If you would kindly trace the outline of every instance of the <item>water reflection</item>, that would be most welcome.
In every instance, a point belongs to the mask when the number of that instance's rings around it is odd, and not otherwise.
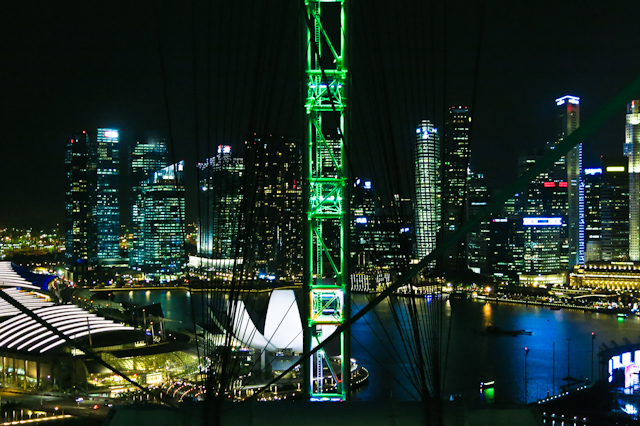
[[[483,310],[484,326],[487,327],[492,325],[492,312],[491,305],[490,303],[486,303],[483,308]]]
[[[530,348],[527,363],[528,401],[535,401],[560,391],[561,380],[569,374],[579,380],[591,380],[591,333],[596,332],[595,346],[596,362],[598,349],[603,342],[610,346],[612,340],[622,344],[624,338],[637,342],[640,319],[634,316],[619,322],[614,315],[565,309],[557,311],[538,306],[487,303],[468,300],[453,300],[443,305],[443,353],[445,373],[445,394],[463,394],[478,399],[480,382],[495,381],[494,396],[496,402],[522,402],[524,398],[523,347]],[[356,396],[363,400],[376,400],[392,398],[396,400],[412,400],[417,396],[408,384],[407,376],[410,370],[406,356],[402,356],[402,343],[398,337],[398,328],[390,304],[386,302],[352,326],[352,356],[371,373],[370,385]],[[115,294],[115,301],[131,301],[136,304],[161,303],[166,317],[174,321],[167,323],[167,328],[188,328],[193,326],[192,305],[196,324],[201,321],[207,304],[206,295],[193,293],[193,305],[187,292],[172,289],[171,294],[159,291],[143,292],[119,292]],[[530,330],[532,335],[490,335],[485,332],[489,324],[505,330]],[[364,295],[353,295],[354,313],[367,303],[368,297]],[[418,299],[416,303],[428,305],[427,299]],[[567,338],[571,338],[569,361]],[[597,364],[593,371],[599,371]]]

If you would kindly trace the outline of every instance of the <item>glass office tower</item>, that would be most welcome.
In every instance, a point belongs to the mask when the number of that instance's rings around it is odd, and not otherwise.
[[[87,273],[99,266],[110,266],[120,259],[119,237],[120,233],[119,198],[119,133],[117,129],[100,128],[94,131],[81,131],[74,133],[67,146],[65,158],[66,184],[65,206],[66,210],[66,250],[67,266],[75,282],[85,282],[91,279]]]
[[[119,142],[120,138],[118,129],[104,128],[98,128],[95,136],[96,162],[96,176],[95,209],[96,231],[97,257],[98,265],[106,265],[120,258],[119,238],[120,234],[120,212],[118,188],[119,184]]]
[[[633,100],[627,107],[626,121],[625,144],[628,154],[629,192],[629,252],[630,260],[635,261],[640,261],[640,100]]]
[[[437,237],[441,224],[442,187],[441,178],[440,135],[430,120],[423,120],[416,130],[415,161],[415,183],[416,195],[415,218],[416,250],[417,257],[421,259],[425,257],[436,248]],[[431,264],[435,267],[435,261]]]
[[[444,150],[443,215],[444,237],[446,241],[462,224],[466,220],[467,212],[465,208],[468,194],[469,165],[470,149],[469,140],[471,119],[468,107],[459,106],[449,108],[444,124],[445,134]],[[445,255],[444,267],[448,270],[458,269],[465,265],[464,261],[458,263],[458,258],[463,258],[466,251],[464,239],[460,239],[457,244],[449,246]]]
[[[95,162],[93,158],[93,151],[89,136],[86,131],[75,133],[67,144],[65,159],[66,184],[65,201],[66,248],[65,253],[67,267],[71,275],[70,279],[77,283],[82,283],[88,280],[88,273],[93,267],[96,261],[95,242],[95,225],[94,208],[95,186]]]
[[[141,237],[143,249],[138,267],[144,272],[147,278],[162,281],[169,281],[182,272],[186,263],[185,242],[185,191],[183,179],[184,171],[184,162],[182,161],[155,172],[142,189],[141,197],[142,203],[141,216]]]
[[[630,215],[629,210],[629,185],[630,181],[627,166],[627,158],[621,157],[602,157],[602,166],[600,195],[601,235],[601,255],[603,261],[628,261],[630,244],[629,231],[630,231],[629,222]]]
[[[145,215],[144,214],[144,191],[154,173],[166,167],[167,165],[167,152],[165,140],[156,138],[150,138],[145,142],[138,142],[131,153],[130,160],[130,179],[132,183],[131,204],[130,231],[133,237],[129,248],[129,259],[131,267],[137,268],[143,265],[145,255],[144,252],[144,235],[143,231]]]
[[[259,275],[271,276],[281,280],[301,281],[303,271],[304,235],[303,231],[302,155],[300,144],[293,140],[277,136],[255,137],[245,142],[244,162],[245,168],[245,194],[242,226],[245,231],[245,241],[244,260],[257,265]],[[332,224],[340,225],[338,221],[328,220],[324,222],[324,235],[328,236],[337,229]],[[327,247],[330,252],[336,253],[338,248],[329,241],[341,241],[327,237]],[[246,191],[253,187],[255,191]]]
[[[584,264],[585,244],[584,232],[585,224],[584,199],[584,182],[582,166],[582,142],[567,153],[565,157],[566,179],[568,184],[567,193],[567,223],[569,246],[569,268],[577,264]],[[556,100],[557,116],[557,143],[577,129],[580,123],[580,98],[575,96],[567,95]]]
[[[199,232],[197,244],[199,256],[214,259],[234,259],[238,256],[242,240],[239,227],[243,197],[243,175],[245,168],[242,158],[232,156],[232,147],[227,145],[219,145],[217,151],[217,155],[198,165],[200,189],[200,196]]]

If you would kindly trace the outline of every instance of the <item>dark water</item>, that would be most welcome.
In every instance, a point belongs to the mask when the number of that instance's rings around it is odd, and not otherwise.
[[[598,374],[598,347],[603,343],[609,344],[613,340],[622,346],[624,337],[636,343],[640,334],[640,319],[631,316],[625,321],[618,321],[615,315],[568,310],[553,311],[545,307],[504,304],[488,304],[471,300],[454,300],[443,304],[443,347],[448,347],[444,385],[444,395],[461,394],[476,399],[481,381],[495,381],[495,401],[524,402],[524,385],[525,347],[529,348],[527,359],[527,398],[529,402],[546,397],[548,392],[553,394],[553,345],[555,341],[555,392],[559,392],[563,377],[567,377],[568,351],[570,355],[570,376],[583,380],[591,377],[591,331],[596,333],[595,343],[594,372]],[[356,397],[363,400],[393,399],[398,400],[413,400],[417,394],[410,384],[411,367],[400,349],[397,354],[394,348],[402,348],[402,343],[398,336],[390,305],[384,303],[373,312],[352,326],[352,356],[371,373],[369,386],[359,392]],[[190,295],[182,290],[167,291],[144,291],[116,292],[116,301],[131,301],[136,304],[161,303],[166,317],[174,321],[167,324],[169,328],[193,328],[192,312],[196,312],[196,320],[200,320],[203,310],[203,295],[198,293]],[[488,335],[483,332],[489,324],[505,330],[529,330],[533,335]],[[353,295],[355,312],[367,303],[367,295]],[[420,298],[419,303],[434,303]],[[571,338],[569,349],[567,338]]]

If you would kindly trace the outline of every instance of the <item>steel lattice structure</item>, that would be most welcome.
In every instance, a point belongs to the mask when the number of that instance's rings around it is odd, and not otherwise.
[[[305,0],[307,27],[307,96],[305,107],[308,120],[308,141],[305,152],[306,201],[307,205],[305,233],[305,288],[308,295],[307,320],[305,326],[304,347],[308,350],[313,349],[350,316],[349,277],[347,264],[348,218],[347,173],[346,169],[344,132],[345,128],[345,86],[347,75],[345,64],[345,0]],[[339,348],[324,348],[315,353],[304,365],[305,389],[312,401],[341,401],[347,399],[349,393],[350,363],[349,337],[348,332],[343,332],[339,340]]]

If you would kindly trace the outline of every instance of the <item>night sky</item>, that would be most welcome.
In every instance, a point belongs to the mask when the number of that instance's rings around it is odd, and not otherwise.
[[[192,2],[144,1],[75,2],[21,1],[3,9],[0,19],[0,68],[3,129],[0,136],[0,226],[52,227],[64,220],[64,150],[73,131],[98,127],[121,128],[123,151],[152,131],[168,138],[174,160],[185,159],[192,168],[219,144],[231,144],[238,153],[242,142],[253,132],[302,136],[301,84],[303,51],[301,1]],[[420,119],[431,118],[441,127],[444,106],[459,105],[473,107],[472,170],[485,174],[497,184],[515,174],[515,159],[519,151],[555,140],[554,98],[569,94],[581,97],[581,119],[583,123],[640,73],[640,2],[483,2],[451,2],[351,1],[351,55],[348,60],[353,89],[350,94],[352,163],[357,175],[382,181],[381,168],[393,169],[400,177],[397,191],[411,194],[405,183],[411,181],[413,132]],[[624,109],[618,116],[585,142],[585,166],[596,164],[599,155],[621,155],[624,138]],[[195,207],[188,204],[188,218],[193,220]],[[190,181],[189,192],[195,193],[195,182]]]

